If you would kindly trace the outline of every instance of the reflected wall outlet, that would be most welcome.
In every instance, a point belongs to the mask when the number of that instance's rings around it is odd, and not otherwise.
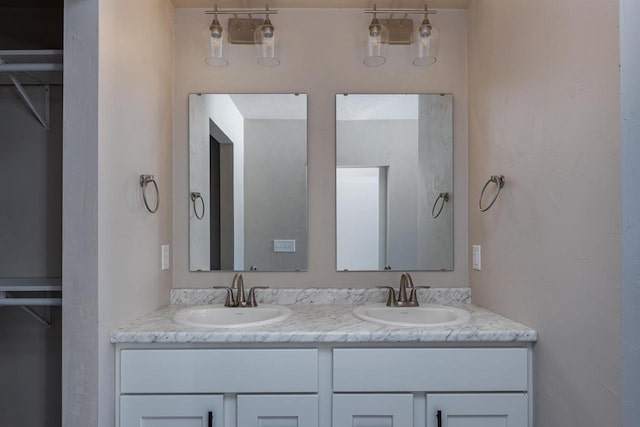
[[[295,240],[274,240],[273,243],[274,247],[273,248],[274,252],[285,252],[294,253],[295,251]]]
[[[481,269],[481,246],[479,245],[473,245],[473,256],[472,269],[480,271]]]
[[[162,245],[161,248],[161,269],[164,271],[169,270],[170,266],[170,246],[168,245]]]

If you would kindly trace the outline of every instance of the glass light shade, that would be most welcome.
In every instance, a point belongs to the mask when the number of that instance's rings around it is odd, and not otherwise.
[[[223,57],[223,31],[222,27],[218,21],[217,16],[213,21],[210,27],[210,48],[209,55],[204,61],[209,65],[217,67],[223,67],[229,64],[228,63],[227,59]]]
[[[275,30],[268,17],[267,18],[263,25],[259,26],[254,33],[254,40],[258,55],[258,63],[264,66],[271,67],[279,66],[280,61],[276,54],[276,41]]]
[[[413,64],[417,66],[427,66],[433,64],[437,61],[437,56],[439,44],[439,30],[425,19],[415,32],[413,38]]]
[[[380,23],[375,16],[369,27],[367,35],[368,36],[367,43],[367,52],[364,60],[364,64],[371,67],[375,67],[383,65],[386,62],[387,50],[389,43],[389,31],[387,27]]]

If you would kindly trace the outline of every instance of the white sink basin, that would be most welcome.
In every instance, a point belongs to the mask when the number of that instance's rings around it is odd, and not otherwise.
[[[468,311],[458,308],[434,304],[428,304],[417,307],[387,307],[386,304],[373,304],[358,307],[353,310],[354,316],[362,320],[374,322],[388,325],[414,327],[427,326],[449,326],[458,325],[469,321],[470,315]]]
[[[222,304],[214,304],[212,305],[200,306],[183,309],[174,315],[173,320],[177,323],[188,326],[204,327],[227,328],[263,326],[281,321],[290,316],[292,312],[289,308],[277,305],[261,304],[257,307],[242,307],[234,308],[226,307]]]

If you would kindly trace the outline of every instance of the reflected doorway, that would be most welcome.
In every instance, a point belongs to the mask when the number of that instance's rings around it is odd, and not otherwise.
[[[338,167],[336,171],[336,180],[337,264],[338,270],[380,270],[385,268],[387,261],[387,187],[388,166],[378,167]]]

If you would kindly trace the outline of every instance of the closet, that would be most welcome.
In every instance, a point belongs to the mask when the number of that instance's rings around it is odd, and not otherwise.
[[[62,48],[63,12],[61,1],[41,0],[10,1],[0,0],[0,427],[59,427],[61,423],[61,311],[62,285],[61,280],[62,158],[62,78],[63,56]]]

